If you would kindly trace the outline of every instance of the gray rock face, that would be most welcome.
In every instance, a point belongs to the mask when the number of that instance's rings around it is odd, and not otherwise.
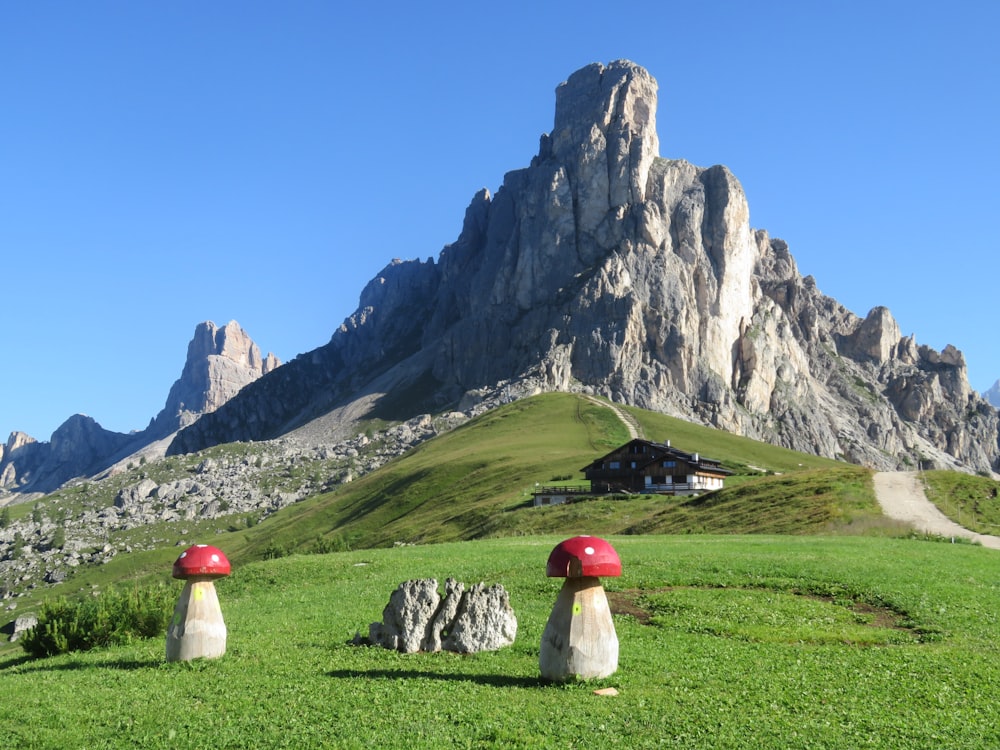
[[[219,328],[210,321],[199,324],[189,345],[186,361],[181,376],[172,386],[164,408],[156,418],[150,429],[159,434],[168,434],[195,421],[204,414],[213,412],[239,392],[246,385],[280,366],[280,362],[272,353],[263,358],[258,347],[235,320]]]
[[[446,592],[443,598],[439,595],[437,579],[423,579],[404,582],[392,593],[383,613],[383,620],[369,625],[369,640],[373,644],[405,653],[447,651],[467,653],[498,649],[513,643],[516,637],[517,621],[509,602],[508,594],[499,583],[488,587],[481,583],[466,589],[465,585],[450,578],[446,582]]]
[[[178,435],[170,452],[189,452],[220,442],[271,438],[362,398],[375,400],[378,414],[401,420],[423,411],[437,411],[504,388],[523,395],[546,390],[587,390],[626,403],[671,414],[791,448],[886,469],[922,464],[986,471],[1000,468],[1000,423],[995,409],[969,387],[963,355],[949,346],[941,353],[903,337],[889,310],[878,306],[862,319],[819,291],[815,279],[801,276],[786,243],[750,226],[748,202],[736,177],[724,165],[705,168],[659,156],[655,124],[657,84],[647,71],[625,60],[583,68],[557,88],[554,127],[527,168],[509,172],[495,196],[484,190],[473,196],[459,237],[433,261],[394,261],[363,291],[360,308],[334,334],[331,342],[250,385],[235,398]]]

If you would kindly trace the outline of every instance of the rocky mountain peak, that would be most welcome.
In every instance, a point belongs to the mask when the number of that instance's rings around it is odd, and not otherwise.
[[[36,442],[35,438],[21,431],[15,431],[9,434],[7,443],[4,446],[0,446],[0,457],[5,453],[9,453],[18,449],[25,445]]]
[[[16,467],[13,462],[13,458],[19,454],[23,453],[22,449],[26,446],[36,443],[36,439],[21,431],[13,431],[9,436],[6,444],[0,446],[0,488],[14,486],[17,481],[17,474]]]
[[[259,348],[242,328],[236,320],[220,327],[210,321],[203,322],[197,326],[193,337],[188,347],[185,369],[196,368],[200,362],[208,361],[212,357],[220,357],[257,374],[264,374],[280,364],[272,353],[262,359]]]
[[[26,493],[51,491],[70,479],[91,474],[103,468],[108,457],[114,455],[134,440],[134,436],[106,430],[90,417],[80,413],[70,417],[54,431],[49,441],[37,441],[21,433],[14,433],[0,454],[0,490],[12,490]]]
[[[786,242],[750,227],[748,200],[737,178],[724,166],[703,167],[659,156],[656,130],[657,84],[651,74],[632,62],[585,66],[557,87],[554,126],[528,167],[508,172],[495,196],[483,189],[473,197],[457,240],[443,249],[437,261],[393,261],[364,290],[360,308],[341,325],[327,345],[302,356],[260,380],[177,436],[169,451],[188,452],[220,442],[276,437],[297,426],[362,417],[374,402],[377,416],[402,419],[499,393],[518,395],[547,390],[585,391],[792,448],[882,468],[939,465],[986,471],[1000,466],[998,413],[969,388],[962,354],[950,346],[941,353],[903,337],[889,310],[877,306],[863,319],[820,292],[816,278],[801,276]]]
[[[556,88],[555,122],[552,133],[543,139],[539,157],[543,161],[550,155],[564,167],[576,194],[574,198],[587,209],[580,217],[584,231],[593,231],[609,210],[644,200],[648,171],[660,151],[656,129],[657,82],[646,70],[629,61],[619,60],[606,65],[594,63],[576,72]]]
[[[155,432],[165,434],[192,423],[201,415],[213,412],[251,382],[280,366],[280,362],[272,353],[262,358],[260,349],[235,320],[220,327],[209,320],[198,325],[188,346],[187,357],[180,377],[171,388],[164,408],[154,421]]]
[[[871,310],[868,315],[850,337],[852,345],[851,349],[854,357],[859,360],[865,358],[875,363],[885,363],[897,355],[901,340],[900,330],[898,325],[888,309],[880,306]]]

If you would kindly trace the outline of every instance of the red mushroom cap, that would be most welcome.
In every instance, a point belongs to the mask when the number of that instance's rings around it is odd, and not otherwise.
[[[608,541],[598,537],[583,535],[563,541],[553,549],[548,559],[546,573],[547,577],[616,577],[621,575],[621,563],[617,553]]]
[[[224,553],[216,547],[205,545],[193,545],[183,552],[174,563],[172,573],[173,578],[184,579],[195,576],[208,577],[220,577],[229,575],[231,570],[230,564]]]

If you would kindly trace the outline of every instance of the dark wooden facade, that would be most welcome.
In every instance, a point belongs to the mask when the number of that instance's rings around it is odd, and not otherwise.
[[[658,443],[642,439],[634,439],[581,469],[590,482],[592,494],[613,492],[689,494],[704,492],[723,488],[724,478],[732,473],[722,467],[720,461],[679,450],[668,443]]]

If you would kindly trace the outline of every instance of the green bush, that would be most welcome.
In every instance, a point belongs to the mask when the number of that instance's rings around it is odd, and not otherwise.
[[[22,636],[20,641],[24,650],[33,657],[43,657],[63,653],[127,643],[137,638],[147,638],[165,634],[175,597],[167,586],[123,589],[109,589],[99,596],[73,602],[64,598],[43,603],[36,625]]]
[[[309,550],[310,554],[327,554],[335,552],[351,551],[350,543],[341,534],[336,534],[331,537],[317,536]]]
[[[263,552],[263,558],[266,560],[272,560],[287,556],[289,552],[288,548],[283,545],[274,542],[270,542]]]

